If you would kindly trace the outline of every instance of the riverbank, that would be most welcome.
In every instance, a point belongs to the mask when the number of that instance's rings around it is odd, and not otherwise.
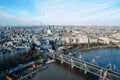
[[[94,50],[97,49],[101,49],[112,48],[116,48],[120,49],[118,46],[114,45],[105,45],[103,46],[97,46],[91,47],[79,48],[77,47],[71,50],[70,52],[73,54],[73,53],[82,54],[86,51]]]
[[[31,79],[32,80],[97,80],[97,77],[91,74],[84,74],[84,71],[81,70],[77,68],[71,68],[71,66],[67,64],[62,64],[58,61],[55,62],[51,64],[49,64],[47,69],[38,73],[36,76]]]
[[[41,52],[37,53],[37,50],[29,50],[29,52],[23,53],[15,53],[17,54],[13,57],[8,58],[4,60],[2,60],[4,61],[0,63],[0,73],[11,68],[18,66],[20,64],[25,64],[29,62],[33,61],[37,59],[39,59],[40,53]]]

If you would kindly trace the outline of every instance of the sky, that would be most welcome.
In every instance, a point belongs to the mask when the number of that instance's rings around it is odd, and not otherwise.
[[[0,25],[99,25],[116,26],[120,26],[120,0],[0,0]]]

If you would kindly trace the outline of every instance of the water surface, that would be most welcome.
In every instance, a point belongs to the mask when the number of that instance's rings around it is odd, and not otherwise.
[[[59,63],[55,62],[56,63],[49,64],[47,69],[40,72],[33,78],[31,79],[34,80],[96,80],[94,76],[90,74],[84,75],[86,74],[84,74],[80,71],[78,70],[80,69],[74,70],[76,69],[71,69],[71,67],[69,66],[65,66]]]
[[[83,57],[85,61],[90,62],[92,63],[94,58],[95,62],[96,63],[98,63],[96,64],[102,67],[109,68],[111,63],[112,66],[110,67],[115,68],[113,67],[117,68],[114,70],[119,71],[120,69],[120,49],[116,48],[107,48],[103,49],[104,48],[100,49],[96,49],[83,52],[82,57]],[[80,55],[75,55],[75,57],[79,59]]]

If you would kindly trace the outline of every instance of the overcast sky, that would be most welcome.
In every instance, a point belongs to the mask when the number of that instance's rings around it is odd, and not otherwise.
[[[120,25],[120,0],[0,0],[0,25],[41,25],[39,24],[47,25],[51,24],[60,25]]]

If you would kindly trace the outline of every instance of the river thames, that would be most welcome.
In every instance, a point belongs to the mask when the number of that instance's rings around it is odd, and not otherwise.
[[[32,80],[96,80],[99,78],[97,77],[92,76],[94,75],[88,74],[83,74],[85,73],[79,70],[80,69],[74,70],[76,69],[71,69],[71,67],[69,66],[64,66],[64,65],[57,62],[51,64],[49,64],[47,69],[43,71],[38,73],[35,77],[32,78]],[[80,59],[80,57],[81,55],[83,59],[88,62],[93,63],[99,66],[109,69],[109,67],[113,68],[111,69],[117,72],[119,72],[120,66],[119,62],[120,60],[120,49],[116,48],[104,48],[106,49],[100,48],[102,49],[98,49],[90,50],[82,52],[84,54],[79,55],[79,54],[73,56],[75,57],[79,59]]]
[[[73,70],[70,66],[56,62],[55,63],[49,64],[47,69],[42,71],[38,73],[37,74],[36,76],[31,79],[32,80],[95,80],[99,77],[96,77],[91,74],[84,74],[84,72],[79,70],[79,69],[74,68]]]
[[[111,67],[112,69],[113,70],[119,72],[120,72],[120,62],[119,64],[120,58],[120,49],[118,48],[104,48],[106,49],[102,48],[101,49],[97,49],[85,51],[84,50],[83,54],[79,55],[79,54],[74,56],[79,59],[80,59],[80,56],[82,56],[82,60],[83,59],[88,62],[91,63],[95,64],[102,67],[107,68],[107,69]]]

